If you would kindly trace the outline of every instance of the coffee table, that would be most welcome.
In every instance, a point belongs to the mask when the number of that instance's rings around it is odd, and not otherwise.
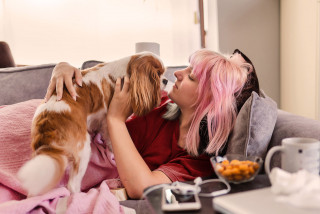
[[[227,194],[231,194],[255,189],[258,189],[271,186],[271,184],[267,175],[265,174],[258,174],[255,179],[249,182],[240,184],[230,184],[231,188],[231,191]],[[162,189],[156,189],[150,193],[146,196],[147,201],[154,213],[158,214],[167,213],[162,211],[161,206]],[[175,212],[173,213],[191,213],[198,214],[219,213],[214,210],[212,201],[213,197],[200,197],[200,199],[202,207],[201,209],[197,211]]]

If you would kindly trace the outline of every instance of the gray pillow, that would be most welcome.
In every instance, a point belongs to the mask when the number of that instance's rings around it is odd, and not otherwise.
[[[251,96],[247,100],[241,108],[236,120],[235,126],[232,132],[229,137],[227,147],[227,154],[242,154],[246,156],[259,156],[265,158],[270,140],[274,129],[277,118],[277,105],[271,98],[266,96],[265,96],[263,92],[261,98],[256,92],[252,92]]]

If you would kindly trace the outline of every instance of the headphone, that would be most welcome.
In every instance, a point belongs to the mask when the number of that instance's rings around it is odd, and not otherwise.
[[[169,187],[171,189],[176,193],[182,195],[186,195],[197,194],[202,197],[214,197],[219,196],[225,194],[227,194],[231,189],[230,185],[226,181],[218,179],[210,179],[202,181],[201,177],[197,177],[194,181],[195,185],[180,182],[176,181],[171,184],[160,184],[149,188],[145,191],[144,192],[141,198],[145,198],[148,194],[156,189],[165,187]],[[209,193],[200,193],[201,189],[200,185],[207,183],[211,183],[209,182],[220,182],[224,183],[227,188]]]
[[[227,194],[231,189],[230,185],[225,181],[224,180],[216,179],[211,179],[203,181],[202,180],[200,177],[197,177],[194,181],[195,184],[194,185],[185,183],[177,182],[179,181],[173,182],[170,186],[170,188],[176,193],[182,195],[198,194],[199,196],[208,197],[214,197],[219,196],[225,194]],[[200,185],[207,183],[209,183],[210,182],[220,182],[224,183],[227,188],[209,193],[200,193],[201,189]]]

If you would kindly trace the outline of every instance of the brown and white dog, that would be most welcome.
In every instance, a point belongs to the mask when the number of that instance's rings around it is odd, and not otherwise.
[[[161,95],[161,77],[165,70],[163,63],[156,55],[148,52],[144,52],[108,63],[103,63],[91,68],[82,71],[83,79],[83,84],[81,88],[74,84],[77,94],[77,101],[74,101],[69,93],[64,89],[63,97],[61,101],[56,101],[56,93],[46,103],[42,103],[37,109],[34,116],[32,124],[31,133],[32,140],[31,145],[33,150],[32,159],[25,164],[18,172],[18,177],[29,196],[42,194],[52,189],[59,183],[65,172],[68,165],[70,168],[68,188],[71,192],[80,192],[81,182],[87,168],[91,153],[90,140],[90,133],[101,132],[104,140],[111,146],[107,131],[105,119],[108,107],[114,92],[115,82],[118,77],[122,78],[127,75],[130,77],[130,99],[127,105],[131,105],[134,114],[138,116],[144,115],[150,111],[160,103]]]

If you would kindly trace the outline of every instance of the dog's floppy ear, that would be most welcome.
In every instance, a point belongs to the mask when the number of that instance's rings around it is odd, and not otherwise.
[[[145,115],[160,103],[160,77],[163,72],[162,65],[156,60],[151,56],[143,56],[145,57],[138,58],[131,66],[130,86],[131,100],[130,102],[133,110],[133,113],[139,116]]]

